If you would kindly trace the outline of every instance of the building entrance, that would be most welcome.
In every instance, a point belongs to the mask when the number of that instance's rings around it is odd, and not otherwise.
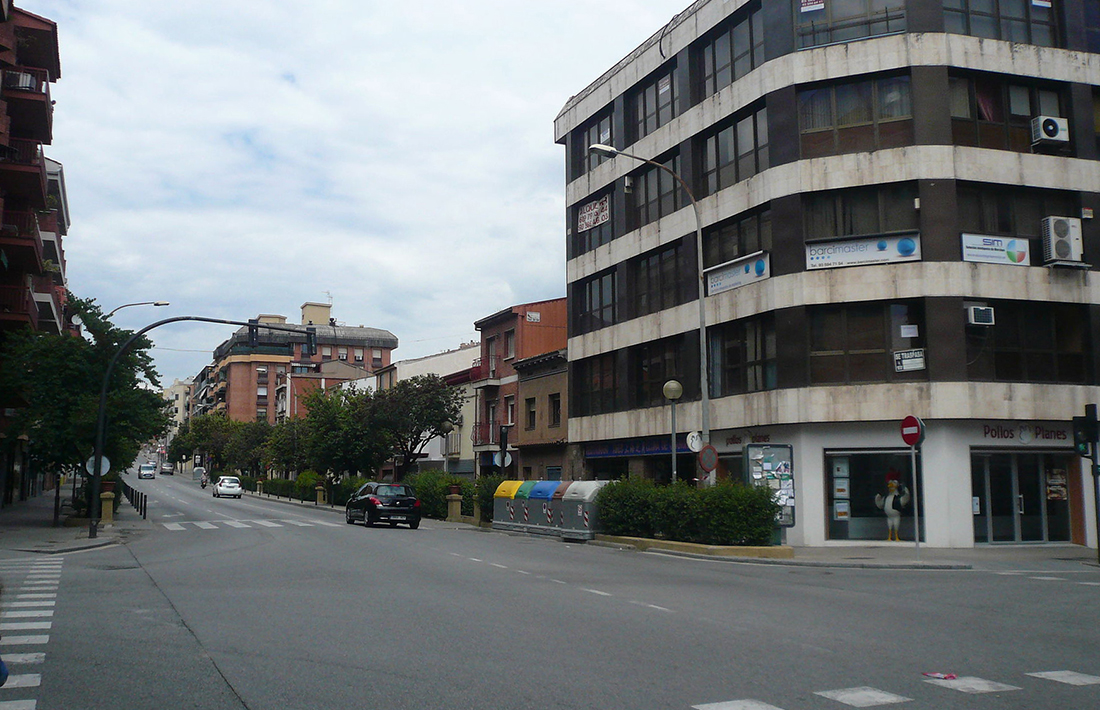
[[[1070,540],[1070,505],[1067,485],[1070,455],[1065,453],[1025,453],[971,452],[972,504],[975,543],[1064,542]]]

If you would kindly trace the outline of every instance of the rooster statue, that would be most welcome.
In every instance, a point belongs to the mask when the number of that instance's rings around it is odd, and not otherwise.
[[[878,508],[884,510],[887,519],[888,531],[887,540],[900,541],[898,530],[901,518],[901,511],[910,502],[910,494],[907,488],[901,484],[900,473],[892,468],[886,475],[887,495],[876,494],[875,503]]]

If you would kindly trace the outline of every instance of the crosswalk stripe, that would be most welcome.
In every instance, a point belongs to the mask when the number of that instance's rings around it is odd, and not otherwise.
[[[5,631],[48,630],[52,628],[52,622],[0,622],[0,632]]]
[[[782,710],[774,706],[760,701],[749,699],[698,705],[692,706],[693,710]]]
[[[32,699],[27,700],[0,701],[0,710],[36,710],[36,700]]]
[[[246,523],[238,521],[218,521],[235,528],[250,528],[251,526]]]
[[[1100,684],[1100,677],[1069,671],[1049,671],[1047,672],[1041,672],[1027,673],[1028,676],[1050,680],[1070,685],[1079,686],[1093,685]]]
[[[163,523],[164,527],[169,530],[180,531],[184,530],[184,525],[177,523]]]
[[[16,597],[18,599],[47,599],[56,598],[56,593],[42,593],[40,594],[17,594]]]
[[[255,526],[272,528],[290,526],[302,528],[320,526],[340,528],[344,526],[328,521],[313,521],[307,522],[294,519],[258,520],[232,520],[198,521],[164,522],[160,523],[166,530],[181,531],[188,529],[190,525],[200,529],[209,530],[218,529],[223,526],[237,529],[248,528]],[[47,578],[39,581],[49,581]]]
[[[37,600],[33,601],[21,601],[5,602],[0,604],[0,608],[28,608],[52,606],[56,606],[56,601],[50,600]]]
[[[4,688],[4,689],[38,687],[41,683],[41,674],[10,674]]]
[[[339,524],[325,521],[316,521],[316,524],[319,525],[331,527],[345,527]]]
[[[6,664],[22,665],[39,664],[45,661],[45,652],[28,652],[26,653],[5,653],[3,658]]]
[[[261,526],[266,527],[284,527],[279,523],[263,520],[254,520],[256,521],[251,521]]]
[[[8,611],[0,612],[0,618],[8,619],[21,618],[33,618],[52,617],[54,613],[52,610],[22,610],[18,611]]]
[[[873,687],[858,687],[817,692],[815,694],[850,706],[863,708],[911,701],[913,699],[893,694]]]
[[[925,679],[925,682],[931,684],[970,694],[978,694],[1021,690],[1020,687],[1004,684],[972,676],[961,676],[956,679],[949,680],[933,679]]]
[[[9,636],[0,637],[0,645],[7,646],[38,645],[46,644],[49,639],[49,635],[33,635]]]
[[[201,529],[217,529],[217,526],[211,523],[199,521],[192,524]]]
[[[313,527],[313,524],[290,519],[285,519],[280,522],[285,522],[292,525],[300,527]]]

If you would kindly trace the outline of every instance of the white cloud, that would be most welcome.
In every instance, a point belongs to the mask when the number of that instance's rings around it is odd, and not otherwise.
[[[299,304],[332,296],[339,321],[391,330],[401,342],[397,358],[420,357],[474,337],[473,322],[515,303],[564,296],[564,150],[553,143],[552,121],[564,103],[687,6],[688,0],[523,3],[496,1],[385,3],[374,0],[149,2],[145,0],[26,0],[20,6],[58,22],[63,75],[52,91],[56,104],[54,144],[46,152],[64,164],[74,226],[65,243],[71,289],[109,309],[121,303],[160,299],[173,302],[167,309],[130,308],[115,315],[116,322],[133,329],[163,317],[185,314],[244,320],[260,313],[282,313],[297,322]],[[195,374],[232,327],[178,324],[152,332],[160,374],[169,381]]]

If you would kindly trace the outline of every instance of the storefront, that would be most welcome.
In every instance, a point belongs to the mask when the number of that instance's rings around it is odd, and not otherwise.
[[[754,444],[791,445],[793,455],[795,525],[787,531],[787,542],[794,545],[867,544],[893,540],[912,544],[915,529],[921,530],[921,543],[936,547],[970,547],[976,544],[1027,543],[1096,544],[1091,476],[1073,451],[1070,422],[1025,422],[939,421],[925,419],[927,435],[914,460],[910,448],[900,440],[899,422],[816,424],[714,432],[711,440],[720,452],[721,471],[735,480],[748,480],[745,454]]]

